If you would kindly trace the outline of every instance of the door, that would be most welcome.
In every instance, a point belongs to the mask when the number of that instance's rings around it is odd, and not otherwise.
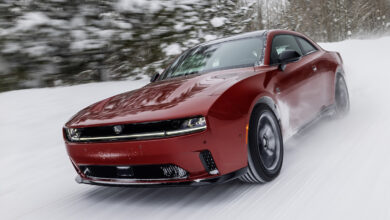
[[[329,105],[330,96],[331,92],[330,89],[333,84],[332,79],[327,67],[326,62],[322,57],[323,57],[324,52],[318,49],[306,39],[301,37],[296,37],[298,42],[301,47],[303,55],[303,60],[306,60],[307,65],[312,68],[312,79],[310,84],[311,86],[310,91],[314,92],[315,99],[311,101],[313,106],[318,113],[321,109]]]
[[[296,36],[284,34],[282,35],[277,35],[273,38],[270,56],[270,65],[275,66],[275,75],[274,92],[277,99],[280,110],[285,137],[293,134],[302,126],[314,118],[318,111],[318,106],[316,100],[317,90],[313,84],[315,76],[313,68],[311,64],[312,60],[308,57],[305,56],[295,37]],[[282,53],[285,49],[294,50],[300,54],[301,58],[297,61],[286,64],[286,68],[283,71],[277,68],[279,63],[278,59],[278,55]]]

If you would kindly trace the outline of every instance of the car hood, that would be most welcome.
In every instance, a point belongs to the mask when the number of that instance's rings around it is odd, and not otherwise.
[[[80,127],[97,126],[119,124],[133,123],[174,119],[207,114],[209,108],[219,96],[231,86],[237,82],[253,73],[253,67],[231,70],[227,70],[214,72],[201,75],[192,75],[184,77],[180,77],[151,83],[139,89],[117,95],[106,99],[92,105],[82,110],[73,117],[65,126],[68,127]]]

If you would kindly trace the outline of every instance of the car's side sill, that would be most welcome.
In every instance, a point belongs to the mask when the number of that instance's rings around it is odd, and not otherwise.
[[[327,106],[322,109],[315,118],[310,121],[299,128],[295,135],[299,135],[303,133],[308,129],[314,125],[315,124],[322,119],[327,117],[331,117],[334,114],[335,110],[335,105],[333,104],[328,106]]]

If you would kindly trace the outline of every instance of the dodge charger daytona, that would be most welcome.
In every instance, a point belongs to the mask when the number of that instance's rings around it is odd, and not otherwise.
[[[345,115],[349,110],[349,99],[342,59],[339,53],[327,51],[303,34],[285,30],[267,30],[247,33],[204,43],[189,49],[176,58],[162,73],[153,75],[149,84],[141,88],[111,97],[91,105],[80,111],[64,125],[63,134],[68,155],[77,173],[76,179],[78,183],[121,186],[152,185],[199,185],[225,182],[238,178],[244,182],[255,183],[269,182],[278,176],[281,170],[283,159],[283,143],[292,135],[315,120],[324,116],[337,117]]]

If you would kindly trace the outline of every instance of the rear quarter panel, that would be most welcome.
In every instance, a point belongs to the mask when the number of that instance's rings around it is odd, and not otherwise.
[[[319,59],[319,63],[320,61],[321,68],[323,68],[325,72],[324,73],[325,75],[323,79],[327,86],[326,87],[326,91],[329,95],[328,99],[327,100],[327,104],[330,105],[334,103],[335,99],[335,87],[336,75],[337,73],[343,75],[345,78],[345,74],[343,64],[341,57],[342,56],[339,56],[337,52],[325,51],[324,49],[324,53]]]

